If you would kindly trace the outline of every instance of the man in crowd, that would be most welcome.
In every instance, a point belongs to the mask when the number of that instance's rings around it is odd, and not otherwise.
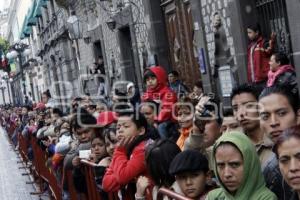
[[[234,115],[237,120],[242,128],[244,132],[250,139],[255,146],[260,159],[261,165],[263,170],[271,155],[273,155],[272,148],[273,144],[268,137],[267,138],[260,126],[258,104],[258,97],[260,93],[260,89],[256,86],[248,84],[244,84],[234,89],[233,90],[231,96],[231,101]]]
[[[299,114],[299,100],[298,96],[282,87],[278,86],[272,86],[274,87],[267,88],[263,91],[259,98],[259,102],[261,106],[260,113],[260,123],[262,128],[275,144],[278,138],[282,133],[286,129],[296,125]],[[281,174],[279,168],[278,161],[276,156],[272,156],[268,161],[263,171],[266,182],[267,187],[273,191],[277,195],[278,199],[290,199],[291,195],[291,191],[288,185],[284,182]]]

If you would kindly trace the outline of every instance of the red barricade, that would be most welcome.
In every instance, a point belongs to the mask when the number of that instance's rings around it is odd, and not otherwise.
[[[14,132],[16,128],[17,128],[15,123],[11,122],[9,124],[9,128],[7,128],[7,133],[10,139],[11,139]]]
[[[22,158],[22,160],[25,164],[26,165],[27,165],[29,160],[28,157],[28,152],[29,142],[27,138],[23,136],[21,132],[20,133],[19,131],[18,136],[19,152]]]
[[[51,168],[48,168],[46,165],[47,162],[49,157],[48,158],[47,152],[43,151],[39,145],[38,146],[37,139],[34,137],[32,137],[32,142],[31,142],[33,150],[34,156],[34,162],[35,170],[40,178],[41,178],[48,183],[50,189],[53,197],[57,200],[61,200],[62,198],[62,190]]]
[[[70,196],[70,200],[77,200],[77,193],[73,184],[72,174],[72,170],[64,170],[63,176],[65,180],[66,179],[68,190]]]
[[[98,192],[95,180],[94,167],[98,166],[94,163],[90,162],[86,160],[81,160],[82,166],[86,180],[88,192],[88,199],[99,200],[101,200],[101,197],[99,192]]]

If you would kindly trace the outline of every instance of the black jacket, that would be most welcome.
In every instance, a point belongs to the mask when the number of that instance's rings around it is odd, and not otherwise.
[[[277,196],[279,200],[290,199],[292,196],[292,191],[291,189],[283,179],[282,175],[281,175],[277,158],[275,156],[271,158],[266,165],[263,171],[264,179],[265,177],[266,186]]]
[[[280,85],[280,86],[284,85],[288,87],[287,89],[288,89],[294,93],[295,94],[297,93],[298,95],[298,87],[297,83],[296,74],[294,71],[288,71],[278,76],[275,81],[275,85]]]

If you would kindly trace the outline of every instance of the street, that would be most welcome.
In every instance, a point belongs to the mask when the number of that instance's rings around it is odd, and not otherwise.
[[[21,176],[26,171],[23,169],[19,169],[22,165],[21,163],[17,163],[18,159],[17,154],[13,150],[9,143],[2,127],[0,127],[0,153],[1,151],[0,158],[0,200],[34,200],[39,199],[38,196],[30,195],[30,192],[35,192],[33,185],[25,183],[30,180],[28,176]]]

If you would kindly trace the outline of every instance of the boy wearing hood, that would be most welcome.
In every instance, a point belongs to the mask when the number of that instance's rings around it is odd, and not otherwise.
[[[142,99],[143,101],[147,101],[151,100],[161,105],[160,106],[159,113],[155,120],[158,125],[158,131],[162,138],[166,138],[167,137],[167,133],[166,129],[167,125],[173,121],[175,121],[174,116],[172,116],[173,106],[177,101],[177,98],[175,93],[169,88],[167,84],[168,82],[166,72],[161,66],[150,67],[145,73],[144,75],[144,79],[147,88],[145,93],[143,94]]]
[[[213,152],[215,165],[214,166],[214,171],[220,183],[221,188],[215,189],[208,194],[207,200],[219,200],[223,199],[230,200],[275,200],[277,199],[276,195],[269,190],[265,185],[265,182],[261,170],[260,162],[254,146],[245,134],[238,132],[230,132],[223,135],[218,139],[214,146]]]

